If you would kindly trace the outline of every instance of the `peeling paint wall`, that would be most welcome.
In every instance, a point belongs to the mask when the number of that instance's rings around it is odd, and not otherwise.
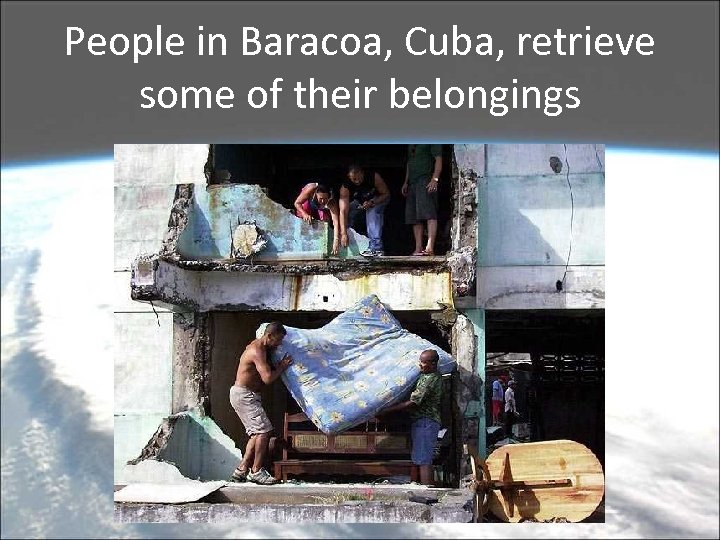
[[[282,258],[297,259],[322,259],[327,255],[331,237],[331,231],[328,223],[315,221],[309,224],[297,217],[288,209],[268,198],[258,185],[233,184],[207,186],[195,190],[190,211],[188,225],[180,235],[177,244],[177,252],[183,257],[189,259],[230,259],[233,232],[237,225],[244,222],[255,222],[267,237],[268,243],[264,250],[253,256],[253,260],[260,261]],[[349,230],[350,245],[341,251],[340,257],[355,256],[367,248],[368,239]]]
[[[343,311],[368,294],[376,294],[392,310],[439,310],[452,303],[449,271],[407,271],[379,274],[365,274],[358,272],[347,277],[329,274],[291,275],[280,273],[228,272],[216,271],[190,271],[160,259],[153,274],[152,284],[136,288],[138,293],[147,294],[149,298],[199,311],[226,310],[307,311]]]

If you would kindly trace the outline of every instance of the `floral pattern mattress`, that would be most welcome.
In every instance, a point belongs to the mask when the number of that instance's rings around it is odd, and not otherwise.
[[[404,329],[376,295],[369,295],[319,329],[300,329],[286,326],[287,334],[281,345],[272,355],[271,362],[276,365],[287,352],[295,360],[282,376],[283,381],[301,408],[318,428],[326,434],[335,434],[373,418],[378,411],[406,397],[419,375],[418,358],[424,349],[435,349],[439,355],[438,371],[443,374],[451,372],[456,363],[449,354],[430,342]],[[258,337],[264,332],[266,322],[257,329]]]

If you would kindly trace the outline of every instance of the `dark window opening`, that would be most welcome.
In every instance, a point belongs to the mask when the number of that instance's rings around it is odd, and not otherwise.
[[[414,249],[412,227],[405,224],[405,200],[400,191],[405,179],[407,152],[407,145],[400,144],[215,144],[211,147],[208,184],[240,183],[260,185],[269,197],[290,210],[302,187],[308,182],[318,181],[333,189],[334,195],[338,197],[340,184],[346,177],[348,166],[354,163],[379,173],[387,184],[392,197],[385,211],[383,241],[387,255],[410,255]],[[452,145],[443,145],[443,168],[438,189],[438,234],[436,242],[436,254],[441,255],[450,250],[450,228],[453,196],[452,189]],[[358,230],[362,234],[366,234],[366,230]]]
[[[518,409],[521,414],[520,422],[529,423],[530,441],[568,439],[585,444],[604,465],[605,430],[604,419],[605,388],[604,379],[604,310],[524,311],[486,311],[486,421],[488,426],[492,426],[492,382],[501,375],[509,376],[516,380],[515,396]]]

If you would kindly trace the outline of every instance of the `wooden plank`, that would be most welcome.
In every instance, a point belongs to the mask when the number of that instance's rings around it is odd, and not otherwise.
[[[354,474],[359,475],[382,476],[401,474],[408,474],[412,480],[417,480],[417,466],[410,461],[404,460],[377,461],[371,462],[356,462],[337,460],[282,460],[274,463],[275,477],[287,480],[288,474]]]
[[[508,457],[511,478],[513,482],[547,483],[547,486],[527,487],[517,487],[511,497],[504,497],[500,490],[492,490],[489,496],[489,509],[499,518],[509,522],[517,522],[523,519],[547,520],[553,518],[564,518],[571,522],[577,522],[586,518],[597,508],[604,494],[604,475],[600,463],[591,451],[582,444],[568,440],[560,440],[521,444],[508,444],[497,449],[487,458],[486,463],[493,481],[503,480],[504,463]],[[549,481],[561,482],[570,480],[571,485],[558,486]]]

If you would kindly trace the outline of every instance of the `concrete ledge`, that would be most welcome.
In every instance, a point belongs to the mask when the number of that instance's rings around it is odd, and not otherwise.
[[[215,523],[232,521],[237,522],[312,523],[453,523],[471,522],[472,517],[472,494],[469,490],[441,488],[430,488],[414,484],[392,485],[331,485],[314,484],[263,486],[248,484],[231,484],[212,493],[201,502],[181,504],[159,504],[115,503],[115,520],[121,522],[191,522]],[[429,505],[408,501],[412,494],[436,497],[440,501]]]
[[[440,310],[452,303],[451,277],[448,269],[402,270],[395,269],[387,273],[370,273],[361,266],[356,265],[347,273],[303,275],[288,275],[284,273],[263,273],[200,271],[188,270],[162,260],[147,263],[145,271],[140,267],[141,261],[136,261],[131,282],[131,297],[135,300],[157,302],[201,311],[222,310],[317,311],[343,311],[368,294],[375,293],[391,310]]]
[[[403,502],[346,501],[339,504],[306,504],[298,505],[276,504],[193,503],[176,505],[115,503],[115,521],[129,523],[143,522],[152,523],[221,523],[226,522],[263,523],[448,523],[471,522],[472,512],[452,505],[427,505],[419,503]]]

